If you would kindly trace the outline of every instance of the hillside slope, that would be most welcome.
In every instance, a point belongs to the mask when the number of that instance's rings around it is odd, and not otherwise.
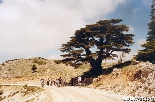
[[[5,80],[7,84],[8,83],[20,83],[21,81],[27,83],[29,82],[27,81],[33,81],[38,83],[40,80],[41,79],[43,78],[47,80],[49,78],[54,80],[60,77],[62,77],[64,79],[69,81],[72,78],[70,77],[75,77],[79,75],[80,75],[84,74],[82,73],[88,70],[88,68],[84,68],[76,69],[68,65],[62,64],[57,64],[53,61],[55,60],[49,60],[42,58],[31,58],[29,59],[19,59],[9,60],[4,63],[0,64],[0,79],[1,79],[0,83],[4,83]],[[33,65],[35,65],[37,69],[36,68],[36,72],[33,73],[31,69],[32,69]]]
[[[155,95],[155,65],[151,63],[147,62],[146,63],[142,62],[139,63],[135,65],[132,65],[126,66],[121,69],[114,68],[112,73],[105,75],[100,75],[98,78],[94,79],[94,80],[93,84],[88,87],[100,89],[108,91],[112,91],[116,93],[120,93],[124,95],[130,96],[134,96],[141,97],[141,96],[146,97],[154,97]]]
[[[128,96],[140,97],[142,96],[151,98],[155,96],[155,65],[148,62],[138,62],[140,63],[128,65],[121,68],[114,68],[112,72],[108,74],[104,74],[99,76],[98,77],[93,79],[93,83],[86,87],[93,88],[108,91]],[[0,84],[7,84],[12,83],[16,84],[20,83],[24,84],[28,84],[30,83],[36,85],[40,85],[40,79],[43,78],[47,80],[48,78],[52,79],[56,79],[60,77],[67,80],[68,82],[73,77],[80,75],[89,70],[89,69],[88,65],[84,65],[80,68],[76,69],[68,65],[60,64],[56,64],[53,60],[49,60],[41,58],[32,58],[28,59],[22,59],[10,60],[5,62],[0,65]],[[32,73],[32,69],[31,71],[33,65],[36,65],[37,69],[35,73]],[[107,66],[109,66],[108,63]],[[102,65],[105,66],[107,65]]]

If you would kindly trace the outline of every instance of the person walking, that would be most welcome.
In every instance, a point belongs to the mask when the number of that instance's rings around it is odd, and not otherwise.
[[[44,79],[39,80],[41,81],[41,87],[44,87]]]
[[[62,84],[63,81],[61,77],[58,79],[59,83],[59,87],[63,85]]]
[[[78,85],[81,86],[81,80],[82,80],[81,76],[78,76]]]
[[[47,82],[47,86],[51,85],[50,84],[50,79],[48,78]]]
[[[55,82],[57,84],[55,85],[59,87],[59,80],[57,78]]]
[[[53,85],[53,80],[51,79],[50,87],[51,86]]]

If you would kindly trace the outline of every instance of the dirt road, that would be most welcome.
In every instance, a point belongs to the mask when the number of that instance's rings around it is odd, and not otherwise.
[[[49,86],[45,85],[44,89],[46,94],[41,94],[37,97],[40,99],[37,99],[37,98],[32,101],[35,102],[123,102],[123,95],[120,95],[116,94],[101,90],[95,89],[87,88],[76,86],[71,86],[59,87],[59,88],[55,86]],[[7,98],[7,101],[5,99],[4,102],[17,102],[16,100],[18,100],[17,98],[21,97],[19,96],[15,97],[15,96],[10,99],[11,101],[8,100]],[[24,84],[2,84],[8,86],[14,86],[12,85],[19,86],[24,86]],[[36,86],[40,87],[40,85],[27,85],[30,86]],[[22,100],[24,99],[23,98],[21,98],[20,102],[26,102]],[[28,99],[25,99],[25,101],[26,100]],[[13,100],[15,101],[12,101]]]
[[[51,97],[51,102],[123,102],[123,97],[122,95],[118,95],[106,92],[101,90],[86,88],[80,87],[82,88],[78,87],[70,87],[72,86],[66,87],[60,87],[60,88],[53,86],[46,86],[45,88],[48,92]]]

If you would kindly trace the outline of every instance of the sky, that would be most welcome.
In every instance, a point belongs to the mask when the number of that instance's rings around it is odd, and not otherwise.
[[[100,20],[115,19],[121,19],[124,21],[120,23],[129,26],[129,32],[125,32],[131,34],[129,33],[135,34],[134,40],[135,44],[131,48],[131,53],[126,55],[125,59],[131,59],[133,54],[134,56],[140,48],[142,49],[140,45],[145,42],[146,36],[147,38],[148,27],[147,23],[151,22],[150,21],[150,17],[151,7],[152,0],[0,0],[0,63],[4,62],[7,60],[25,58],[37,57],[41,57],[49,59],[61,59],[60,54],[64,54],[58,50],[61,48],[61,45],[69,41],[71,36],[73,36],[75,31],[86,26],[84,25],[93,24]]]

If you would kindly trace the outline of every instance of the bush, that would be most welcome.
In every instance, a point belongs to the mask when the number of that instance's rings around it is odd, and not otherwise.
[[[0,95],[0,101],[1,101],[6,97],[1,97]]]
[[[2,87],[2,85],[0,85],[0,90]]]
[[[0,70],[2,70],[2,66],[0,66]]]
[[[36,72],[37,69],[36,65],[33,65],[31,70],[34,72]]]
[[[0,95],[2,95],[4,93],[3,90],[0,90]]]
[[[40,65],[43,65],[45,63],[41,60],[36,58],[34,59],[34,63],[36,63]]]
[[[62,60],[54,60],[55,63],[58,64],[62,63]]]
[[[5,66],[5,63],[3,61],[2,66]]]

